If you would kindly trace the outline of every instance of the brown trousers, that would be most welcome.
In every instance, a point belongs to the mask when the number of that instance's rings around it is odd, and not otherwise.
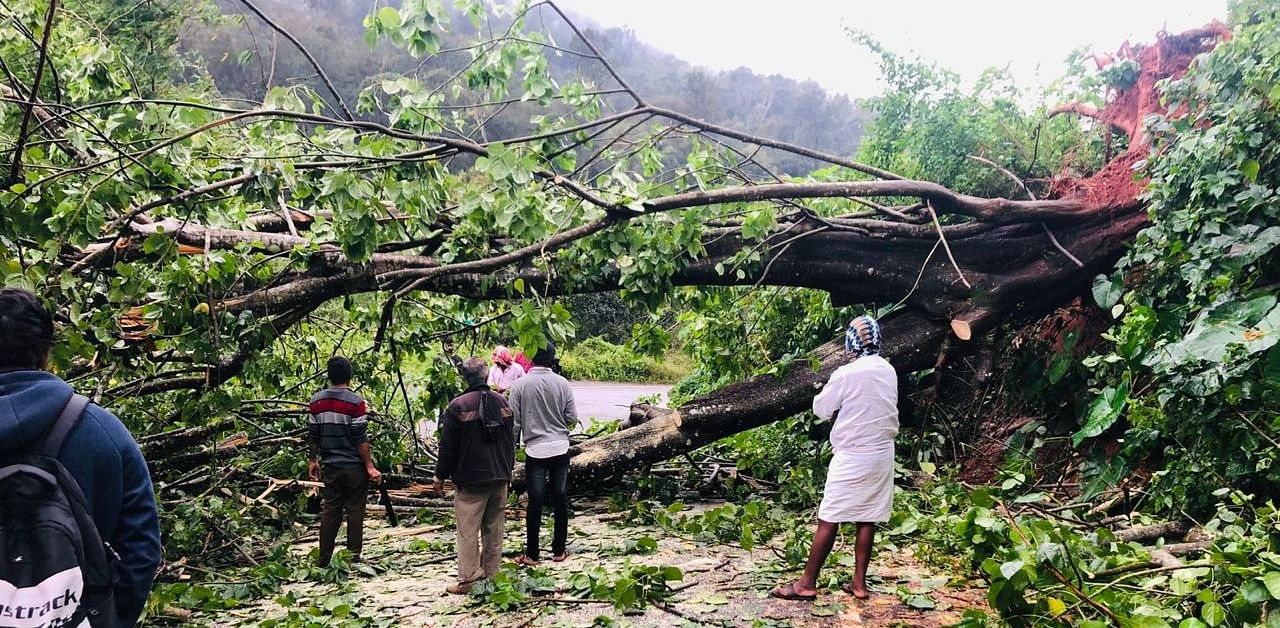
[[[322,468],[321,476],[324,484],[322,491],[322,506],[320,524],[318,566],[327,567],[334,551],[337,533],[345,514],[347,523],[346,544],[348,551],[357,557],[361,554],[363,539],[363,525],[365,514],[369,481],[366,470],[361,467],[333,467],[327,466]]]
[[[500,481],[459,487],[455,493],[455,510],[458,563],[458,579],[460,583],[466,583],[494,576],[501,566],[503,536],[505,531],[505,509],[507,501],[508,482]]]

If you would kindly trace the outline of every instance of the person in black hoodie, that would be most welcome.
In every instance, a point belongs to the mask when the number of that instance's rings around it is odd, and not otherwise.
[[[439,456],[435,479],[435,491],[441,493],[444,479],[451,479],[455,485],[455,515],[457,532],[458,582],[446,589],[451,594],[468,594],[478,581],[492,577],[500,568],[507,496],[514,465],[515,437],[513,415],[505,399],[487,386],[487,363],[482,359],[473,357],[463,363],[459,369],[467,386],[466,392],[451,401],[442,416]]]
[[[115,577],[114,598],[119,626],[135,626],[144,606],[161,559],[159,519],[148,468],[135,439],[116,416],[96,404],[90,404],[70,431],[57,458],[78,485],[101,537],[120,558],[114,562]],[[71,386],[57,376],[45,371],[54,339],[53,317],[32,293],[14,287],[0,289],[0,454],[23,450],[39,444],[73,394]]]

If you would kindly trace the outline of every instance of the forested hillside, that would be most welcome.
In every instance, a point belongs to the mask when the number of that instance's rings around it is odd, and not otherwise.
[[[830,94],[814,82],[801,82],[776,75],[762,76],[744,68],[719,73],[692,66],[639,40],[632,31],[621,28],[602,28],[585,21],[580,28],[636,89],[650,95],[652,102],[711,122],[836,154],[849,155],[856,151],[869,115],[846,96]],[[369,5],[358,0],[259,0],[255,5],[309,48],[345,99],[353,104],[369,79],[388,72],[402,73],[424,65],[431,69],[420,77],[426,82],[443,82],[471,59],[468,45],[480,32],[491,35],[509,27],[511,10],[487,13],[475,26],[462,12],[445,5],[440,17],[451,26],[428,45],[433,52],[426,62],[386,43],[368,47],[364,25]],[[268,86],[305,84],[323,93],[324,87],[303,55],[239,2],[222,0],[217,4],[224,17],[192,19],[184,26],[180,47],[196,54],[222,93],[254,101]],[[551,23],[545,29],[550,41],[564,47],[547,55],[548,76],[556,86],[580,79],[598,87],[609,84],[609,76],[598,63],[593,63],[567,26]],[[516,137],[534,128],[529,118],[540,112],[517,104],[498,111],[497,107],[476,113],[495,117],[484,125],[486,138]],[[760,161],[788,175],[802,175],[818,165],[815,160],[789,155],[762,155]],[[668,148],[668,166],[682,162],[689,151],[687,144],[673,143]],[[467,93],[445,93],[451,103],[471,102]],[[369,119],[386,118],[379,111],[361,113]]]

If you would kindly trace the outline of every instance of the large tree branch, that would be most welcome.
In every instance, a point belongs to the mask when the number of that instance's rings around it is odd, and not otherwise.
[[[185,368],[172,373],[164,373],[125,384],[106,391],[107,397],[142,396],[180,390],[209,390],[217,387],[241,373],[250,360],[328,299],[314,298],[303,306],[284,313],[268,322],[265,329],[242,340],[236,351],[231,355],[205,367]]]
[[[37,53],[36,67],[32,86],[30,90],[31,104],[25,107],[21,120],[12,158],[9,179],[10,184],[16,183],[20,180],[22,165],[22,155],[30,121],[36,107],[35,103],[39,100],[40,88],[48,54],[48,47],[58,8],[58,0],[50,0],[40,44]]]

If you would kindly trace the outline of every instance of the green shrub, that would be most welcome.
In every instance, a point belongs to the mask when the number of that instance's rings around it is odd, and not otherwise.
[[[658,360],[651,357],[639,355],[623,345],[615,345],[600,337],[593,337],[565,350],[560,357],[563,374],[573,380],[632,382],[655,383],[676,383],[690,372],[689,359],[681,353],[673,352]]]

